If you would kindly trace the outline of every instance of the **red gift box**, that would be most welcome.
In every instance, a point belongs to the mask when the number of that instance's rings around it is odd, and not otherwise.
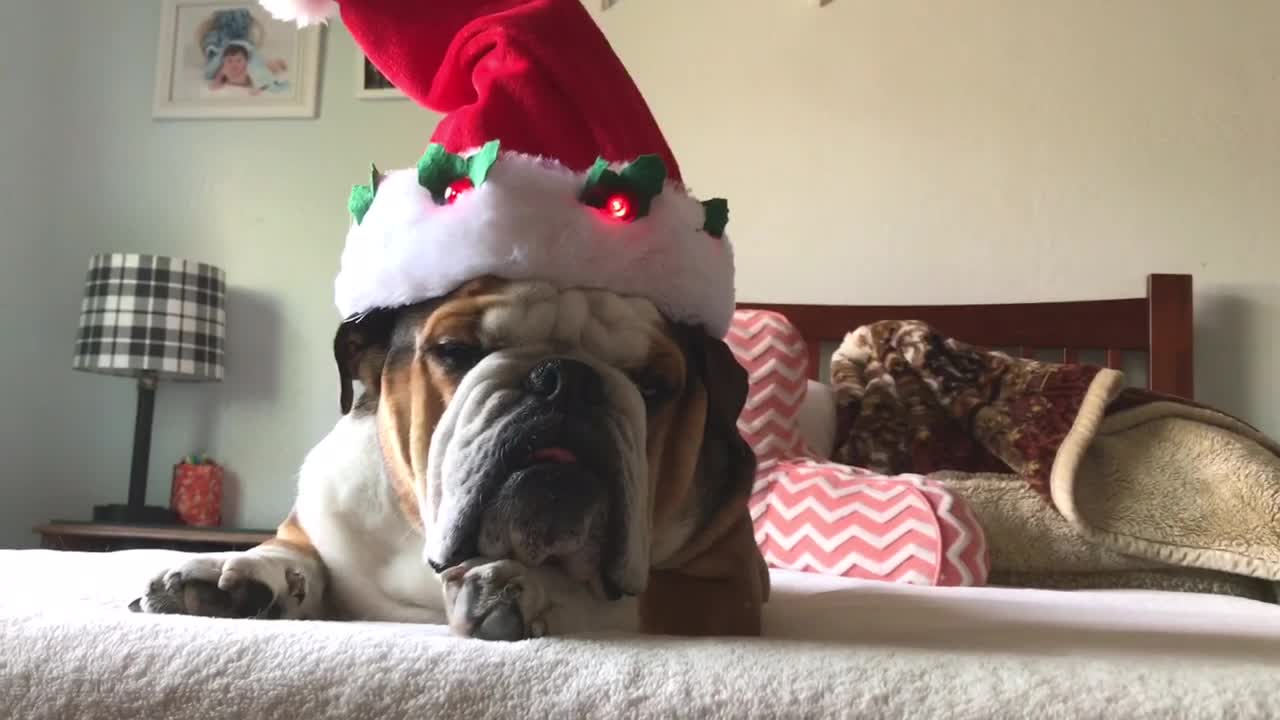
[[[221,513],[223,490],[223,470],[219,465],[211,463],[196,464],[183,462],[175,465],[171,498],[171,507],[187,525],[203,527],[215,527],[221,525]]]

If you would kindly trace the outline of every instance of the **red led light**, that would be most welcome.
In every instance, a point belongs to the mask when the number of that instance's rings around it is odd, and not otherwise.
[[[630,198],[624,194],[616,193],[607,198],[604,205],[604,211],[611,217],[620,221],[628,221],[633,219],[634,213],[633,205]]]
[[[462,194],[473,189],[474,185],[470,179],[464,178],[453,181],[447,186],[444,193],[444,199],[447,204],[452,204]]]

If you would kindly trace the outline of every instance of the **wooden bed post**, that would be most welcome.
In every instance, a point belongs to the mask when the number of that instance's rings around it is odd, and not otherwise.
[[[1148,386],[1153,391],[1194,400],[1194,338],[1192,279],[1191,275],[1153,274],[1148,276],[1148,307],[1149,349]]]

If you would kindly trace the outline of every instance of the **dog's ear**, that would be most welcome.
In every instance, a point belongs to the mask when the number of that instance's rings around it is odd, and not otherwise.
[[[391,310],[375,310],[347,320],[340,324],[334,338],[333,347],[340,383],[340,408],[344,416],[353,408],[353,380],[359,380],[367,392],[377,392],[381,372],[396,321],[397,313]]]
[[[664,453],[665,457],[693,456],[679,463],[664,462],[663,472],[686,476],[662,478],[669,503],[672,484],[683,486],[679,502],[685,521],[692,520],[692,530],[673,556],[660,560],[640,601],[642,624],[648,631],[685,635],[759,635],[762,607],[769,594],[769,573],[755,541],[748,506],[757,464],[755,454],[739,432],[737,422],[748,394],[748,375],[725,343],[697,328],[680,327],[676,332],[686,356],[686,390],[678,414],[687,424],[701,422],[701,428],[687,427],[688,432],[678,432],[669,442],[688,444],[690,437],[702,437],[696,453]]]

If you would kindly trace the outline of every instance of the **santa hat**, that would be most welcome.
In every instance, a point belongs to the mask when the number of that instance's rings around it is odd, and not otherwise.
[[[677,163],[643,97],[579,0],[278,0],[260,0],[276,17],[309,25],[338,11],[365,56],[399,89],[425,107],[444,114],[417,166],[381,174],[375,167],[368,184],[355,187],[348,205],[353,217],[335,286],[338,309],[344,318],[439,296],[480,275],[545,280],[562,287],[599,288],[650,299],[671,320],[699,324],[717,338],[725,335],[734,307],[732,246],[724,232],[728,204],[718,199],[699,202],[683,185]]]

